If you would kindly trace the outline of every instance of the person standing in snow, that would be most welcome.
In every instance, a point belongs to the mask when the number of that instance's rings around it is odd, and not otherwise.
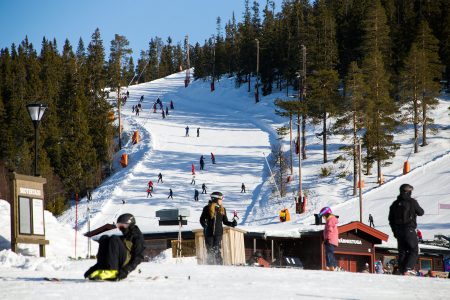
[[[144,259],[144,239],[142,233],[136,224],[135,218],[132,214],[126,213],[119,216],[117,220],[116,226],[124,235],[120,237],[115,235],[108,236],[104,235],[100,237],[96,264],[91,267],[84,273],[84,277],[93,280],[121,280],[126,278],[130,272],[134,270]]]
[[[173,192],[171,188],[169,190],[169,195],[167,199],[171,198],[172,200],[173,198]]]
[[[213,153],[211,151],[211,158],[212,164],[215,164],[215,157]]]
[[[153,182],[150,180],[148,183],[148,188],[153,188]]]
[[[149,187],[147,190],[147,199],[149,196],[152,197],[152,191],[153,187]]]
[[[172,109],[174,109],[174,105],[172,99],[170,102],[170,109],[174,110]]]
[[[416,231],[419,244],[420,243],[424,242],[423,241],[423,236],[421,231],[417,228]]]
[[[127,97],[129,97],[129,93],[128,89],[126,93]]]
[[[370,213],[369,216],[369,221],[370,225],[369,226],[374,228],[375,227],[374,224],[373,217]]]
[[[401,275],[412,275],[415,273],[414,269],[418,256],[418,240],[416,232],[417,224],[416,217],[424,215],[424,211],[420,206],[417,201],[411,197],[413,188],[410,184],[402,184],[400,187],[400,193],[397,198],[390,207],[388,219],[391,229],[398,243],[398,270]]]
[[[191,186],[192,184],[195,185],[196,183],[195,179],[195,175],[196,174],[192,175]]]
[[[136,116],[140,116],[139,115],[140,108],[138,107],[137,106],[135,110],[136,114],[135,112]]]
[[[135,107],[136,106],[132,105],[132,110],[133,114],[135,111]]]
[[[241,188],[241,193],[246,193],[246,188],[244,184],[245,183],[242,183]]]
[[[140,102],[143,102],[144,98],[144,95],[141,95],[140,100]]]
[[[186,126],[185,131],[185,137],[189,137],[189,126]]]
[[[331,208],[327,207],[323,207],[319,213],[319,217],[323,217],[326,221],[325,226],[323,233],[325,247],[326,257],[326,266],[327,270],[333,271],[337,268],[337,263],[334,255],[334,251],[335,247],[338,247],[338,227],[337,229],[338,220],[336,216],[332,214]]]
[[[163,182],[163,177],[161,171],[158,175],[158,179],[157,183],[159,183],[161,181],[162,184]]]
[[[203,182],[202,187],[202,194],[207,194],[205,182],[204,184]]]
[[[199,192],[196,188],[194,191],[194,199],[195,201],[199,201]]]
[[[204,159],[203,154],[200,158],[200,170],[204,170]]]
[[[165,119],[165,114],[164,110],[161,110],[162,114],[162,119]]]
[[[211,200],[209,204],[204,207],[200,219],[200,223],[204,230],[205,242],[207,253],[207,264],[222,265],[223,261],[221,251],[221,244],[223,232],[223,224],[228,226],[235,227],[237,223],[236,219],[231,222],[227,219],[226,209],[222,206],[223,194],[219,192],[213,192],[211,195]]]
[[[200,128],[197,128],[197,137],[201,136],[200,135]]]
[[[165,112],[167,117],[169,114],[169,110],[167,106],[166,107]]]

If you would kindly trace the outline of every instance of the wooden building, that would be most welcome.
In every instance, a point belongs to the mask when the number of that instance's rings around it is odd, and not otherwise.
[[[323,236],[323,225],[320,230],[303,230],[299,229],[299,233],[298,237],[285,236],[279,235],[270,235],[270,233],[253,232],[249,231],[245,236],[245,247],[247,260],[251,258],[255,252],[259,253],[264,259],[276,266],[285,266],[285,257],[298,257],[302,263],[304,269],[325,269],[325,250]],[[374,246],[388,240],[388,235],[383,233],[360,222],[352,222],[338,227],[339,231],[339,246],[335,248],[335,256],[340,267],[347,271],[353,272],[357,272],[361,271],[366,263],[368,263],[372,272],[374,271],[374,266],[376,255]]]

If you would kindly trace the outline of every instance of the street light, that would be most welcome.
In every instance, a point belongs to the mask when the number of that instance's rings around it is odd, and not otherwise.
[[[34,172],[34,176],[39,176],[37,169],[37,164],[38,156],[37,152],[38,136],[38,130],[39,124],[42,118],[47,107],[46,105],[38,103],[33,103],[35,104],[31,104],[27,105],[27,108],[32,121],[35,129],[35,151]]]

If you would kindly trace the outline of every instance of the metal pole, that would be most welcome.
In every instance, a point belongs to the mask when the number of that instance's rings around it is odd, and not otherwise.
[[[38,137],[38,133],[39,121],[34,121],[33,124],[34,124],[35,134],[35,152],[34,169],[34,176],[38,176],[37,165],[38,156],[37,151]]]
[[[298,137],[299,151],[298,156],[299,166],[298,164],[299,170],[299,191],[298,198],[299,196],[299,201],[303,201],[302,196],[303,192],[302,191],[302,172],[301,168],[302,162],[302,158],[300,148],[300,114],[298,114],[297,127],[298,133]]]
[[[361,164],[362,160],[361,141],[362,140],[358,139],[358,143],[359,159],[359,171],[358,169],[359,177],[359,195],[360,217],[360,221],[362,224],[362,171]]]

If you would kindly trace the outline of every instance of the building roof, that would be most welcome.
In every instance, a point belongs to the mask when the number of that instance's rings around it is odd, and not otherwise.
[[[380,245],[381,241],[387,241],[389,237],[388,235],[376,229],[362,223],[358,221],[354,221],[344,225],[338,226],[339,233],[342,233],[354,230],[356,231],[360,230],[380,240],[379,243]]]

